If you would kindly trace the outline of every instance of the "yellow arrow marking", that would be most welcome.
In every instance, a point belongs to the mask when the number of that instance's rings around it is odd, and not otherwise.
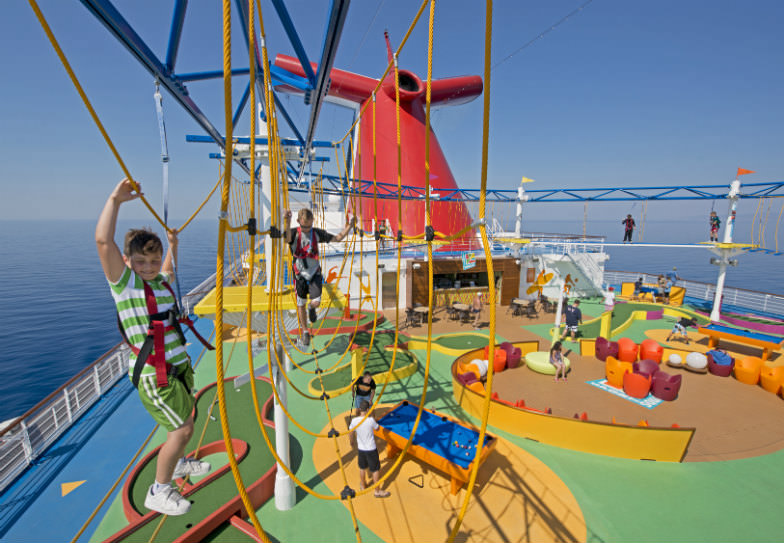
[[[87,481],[86,480],[79,481],[64,483],[61,484],[61,496],[63,497],[71,492],[81,485]]]

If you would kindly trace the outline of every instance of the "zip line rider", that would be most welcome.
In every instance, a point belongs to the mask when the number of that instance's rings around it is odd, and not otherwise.
[[[334,235],[322,229],[312,226],[314,218],[312,211],[307,208],[301,208],[298,213],[297,220],[300,226],[292,231],[291,226],[292,210],[286,210],[284,214],[285,239],[291,251],[293,273],[296,281],[297,313],[301,334],[301,344],[306,347],[310,344],[310,332],[305,308],[308,303],[307,299],[310,295],[310,303],[308,307],[308,316],[311,323],[317,320],[317,309],[320,305],[323,283],[323,278],[319,258],[319,243],[341,242],[356,224],[356,217],[351,218],[339,234]]]

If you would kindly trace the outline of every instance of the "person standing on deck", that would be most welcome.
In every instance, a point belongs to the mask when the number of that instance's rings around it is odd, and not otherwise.
[[[471,311],[475,316],[473,324],[474,329],[478,330],[480,327],[480,321],[482,306],[483,305],[482,296],[478,292],[474,294],[472,304]]]
[[[560,341],[562,341],[566,339],[567,334],[571,334],[571,339],[574,343],[578,329],[578,325],[582,323],[582,316],[581,311],[579,308],[580,303],[579,299],[575,299],[572,305],[567,305],[564,311],[563,319],[565,323],[565,328],[563,336]],[[568,299],[563,302],[566,303]]]
[[[353,418],[349,426],[349,431],[355,432],[358,451],[358,463],[360,470],[360,478],[359,485],[361,491],[367,487],[366,473],[369,469],[374,484],[378,483],[379,479],[380,461],[374,434],[374,430],[380,427],[374,418],[368,414],[370,407],[370,403],[366,400],[362,400],[360,404],[360,416]],[[378,498],[382,498],[390,496],[390,492],[377,487],[374,492],[374,496]]]
[[[604,299],[604,304],[605,312],[609,311],[612,312],[615,304],[615,296],[614,287],[609,287]]]

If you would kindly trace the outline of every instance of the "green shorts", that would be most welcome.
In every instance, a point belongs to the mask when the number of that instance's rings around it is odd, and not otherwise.
[[[186,362],[175,367],[179,371],[179,375],[170,375],[168,379],[169,384],[165,387],[158,387],[156,375],[152,373],[140,376],[138,390],[139,396],[145,408],[150,414],[154,420],[168,431],[172,431],[181,427],[189,418],[193,411],[195,400],[190,391],[193,389],[194,375],[190,362]]]

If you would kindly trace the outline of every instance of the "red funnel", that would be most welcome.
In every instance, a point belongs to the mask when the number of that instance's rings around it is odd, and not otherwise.
[[[418,76],[407,70],[399,70],[400,104],[400,123],[402,155],[400,172],[403,185],[425,188],[425,84]],[[386,77],[376,98],[376,166],[375,179],[379,182],[398,184],[394,72]],[[373,209],[372,188],[369,196],[361,199],[365,230],[371,229],[373,216],[379,221],[389,219],[393,233],[397,233],[399,223],[405,235],[421,234],[424,229],[425,201],[403,200],[402,217],[398,217],[397,200],[378,200],[376,213]],[[480,76],[463,76],[436,80],[431,82],[431,104],[435,106],[458,105],[471,101],[482,92],[483,85]],[[365,105],[379,80],[333,68],[330,75],[331,81],[329,95]],[[464,202],[441,202],[431,197],[431,221],[436,231],[449,235],[471,225],[471,217]],[[432,195],[459,189],[434,132],[430,130],[430,184]],[[365,109],[360,121],[360,160],[355,162],[355,178],[373,181],[374,175],[372,104]],[[278,54],[275,65],[297,75],[304,76],[304,71],[296,58]],[[473,241],[475,234],[470,229],[461,239]]]

